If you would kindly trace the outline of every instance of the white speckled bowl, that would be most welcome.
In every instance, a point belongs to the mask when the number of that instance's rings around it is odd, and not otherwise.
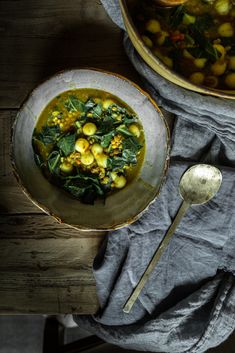
[[[136,220],[141,214],[156,197],[159,192],[167,170],[169,155],[169,134],[167,125],[163,116],[158,107],[150,97],[137,86],[123,77],[118,75],[93,69],[74,69],[59,73],[50,78],[35,89],[30,95],[19,111],[13,128],[12,143],[12,160],[15,174],[26,195],[40,208],[60,221],[82,230],[110,230],[125,226]],[[35,163],[31,140],[33,131],[38,118],[45,107],[54,97],[65,91],[78,88],[93,88],[107,91],[123,100],[136,112],[140,119],[144,129],[146,144],[146,152],[140,174],[133,182],[122,190],[107,197],[105,205],[98,201],[93,205],[86,205],[71,197],[56,186],[49,183]]]

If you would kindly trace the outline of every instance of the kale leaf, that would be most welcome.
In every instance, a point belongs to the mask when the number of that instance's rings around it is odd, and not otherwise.
[[[123,147],[124,151],[127,150],[129,150],[135,153],[137,153],[142,147],[142,146],[139,142],[137,138],[133,136],[129,137],[123,141]]]
[[[67,156],[74,151],[75,141],[76,134],[68,134],[60,139],[57,144],[58,147],[62,152],[65,156]]]
[[[51,126],[45,125],[39,133],[34,133],[34,138],[35,138],[40,141],[45,145],[47,145],[55,143],[61,133],[59,126]]]
[[[101,185],[96,177],[87,175],[80,172],[75,176],[70,176],[66,178],[65,179],[64,188],[70,192],[74,197],[79,198],[82,202],[90,204],[93,204],[95,199],[99,196],[104,196],[104,192]]]
[[[85,103],[80,100],[75,96],[73,95],[69,95],[67,100],[65,102],[65,104],[64,104],[67,110],[67,111],[72,112],[78,112],[85,113],[86,111],[86,107]]]
[[[112,130],[112,131],[106,134],[101,137],[100,143],[103,148],[107,148],[109,145],[112,139],[115,134],[115,130]]]
[[[60,155],[59,151],[55,150],[53,151],[52,151],[48,158],[48,162],[47,160],[49,170],[51,174],[59,174],[59,168],[61,155]]]

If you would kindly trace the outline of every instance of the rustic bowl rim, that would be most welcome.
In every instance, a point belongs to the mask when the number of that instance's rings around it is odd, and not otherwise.
[[[226,99],[235,100],[235,90],[221,90],[217,89],[209,88],[205,86],[199,85],[194,84],[179,74],[175,71],[169,68],[153,54],[151,50],[146,46],[142,39],[140,34],[133,21],[131,16],[127,5],[126,0],[119,0],[121,11],[123,16],[123,20],[127,33],[128,33],[132,43],[137,51],[145,62],[146,63],[145,59],[142,56],[136,45],[136,42],[139,42],[143,51],[154,63],[154,67],[148,63],[147,64],[157,73],[166,79],[174,84],[179,86],[187,90],[190,90],[196,93],[204,94],[205,95],[217,97]],[[161,74],[156,70],[156,66],[160,67],[164,71],[169,75],[167,77]],[[126,22],[127,20],[132,32],[130,36],[129,31],[126,26]],[[131,40],[131,35],[134,37],[135,41]],[[172,80],[168,77],[173,77],[173,80]]]
[[[157,104],[154,100],[149,93],[144,90],[137,84],[128,78],[120,74],[103,69],[85,66],[79,67],[73,67],[64,69],[57,72],[49,76],[42,80],[28,93],[17,112],[14,122],[11,129],[10,152],[10,156],[12,171],[20,188],[30,201],[40,209],[61,224],[65,224],[70,227],[77,230],[90,232],[93,231],[100,232],[107,231],[111,231],[122,228],[131,224],[140,218],[142,215],[150,206],[156,199],[159,195],[164,184],[169,166],[170,156],[170,132],[168,124],[162,112]],[[53,78],[65,73],[73,71],[79,71],[82,70],[86,70],[93,71],[106,74],[112,76],[116,77],[129,83],[133,86],[150,101],[159,114],[160,117],[165,127],[166,131],[166,156],[164,164],[163,172],[158,190],[154,193],[151,201],[141,210],[133,217],[125,222],[114,224],[106,228],[91,228],[83,226],[71,224],[64,221],[62,217],[55,214],[48,208],[33,197],[21,180],[21,179],[17,170],[14,153],[14,142],[15,130],[21,111],[23,111],[28,100],[41,85],[46,82]]]

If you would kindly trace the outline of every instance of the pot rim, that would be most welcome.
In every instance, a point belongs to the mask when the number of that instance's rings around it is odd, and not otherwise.
[[[162,76],[169,81],[187,90],[187,89],[197,93],[226,99],[235,100],[235,90],[221,90],[205,87],[207,86],[197,85],[192,83],[176,72],[170,69],[152,53],[152,52],[144,43],[133,21],[127,6],[126,0],[119,0],[120,5],[122,14],[126,29],[135,48],[146,63],[146,61],[141,54],[137,44],[138,43],[145,54],[151,61],[151,65],[148,61],[147,63],[155,72]],[[156,69],[156,66],[160,68],[163,74],[159,73]],[[131,27],[128,31],[126,23]],[[168,75],[167,78],[164,74],[165,71]],[[135,38],[133,41],[131,37]]]

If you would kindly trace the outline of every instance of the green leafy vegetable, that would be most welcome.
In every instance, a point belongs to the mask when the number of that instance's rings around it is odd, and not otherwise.
[[[103,111],[102,108],[101,104],[97,104],[94,108],[93,106],[92,112],[94,116],[99,118],[102,114]]]
[[[55,143],[61,133],[59,126],[54,126],[50,127],[47,125],[43,127],[40,133],[34,133],[34,137],[43,143],[43,144],[47,145]]]
[[[120,133],[125,136],[133,136],[131,132],[124,126],[120,126],[119,128],[118,126],[116,130]]]
[[[183,5],[179,5],[181,6],[176,7],[176,9],[175,9],[170,17],[170,26],[173,28],[177,28],[182,21],[184,13],[185,13],[185,9]]]
[[[35,161],[37,165],[41,168],[45,166],[45,163],[41,155],[35,153],[34,156]]]
[[[195,42],[198,46],[200,50],[200,55],[214,62],[214,61],[218,60],[219,56],[218,52],[214,47],[210,41],[198,27],[197,24],[193,24],[189,26],[191,32],[191,36],[194,38]]]
[[[75,96],[73,95],[69,95],[67,101],[66,99],[64,106],[65,104],[66,109],[70,112],[78,112],[84,113],[86,110],[86,105],[80,100]]]
[[[66,189],[74,196],[81,199],[84,203],[93,204],[95,199],[96,199],[97,195],[102,196],[104,195],[104,190],[103,192],[102,187],[98,179],[92,176],[87,175],[80,172],[77,176],[71,177],[67,177],[64,184],[65,189]]]
[[[136,123],[138,121],[136,117],[135,116],[128,115],[124,116],[124,117],[122,121],[122,123],[127,125],[129,124]]]
[[[128,138],[123,141],[123,147],[124,151],[127,150],[129,150],[135,153],[137,153],[142,147],[142,145],[141,145],[136,137],[133,136]]]
[[[58,174],[59,172],[60,159],[61,157],[60,153],[58,151],[54,150],[55,151],[52,151],[48,158],[48,167],[51,174]]]
[[[107,148],[109,145],[112,139],[115,134],[115,130],[112,131],[102,136],[101,139],[100,143],[102,147]]]
[[[88,111],[92,109],[96,104],[93,99],[88,99],[86,103],[85,104],[85,110]]]
[[[57,144],[58,147],[62,152],[65,156],[67,156],[74,151],[75,142],[76,134],[68,134],[60,139]]]

